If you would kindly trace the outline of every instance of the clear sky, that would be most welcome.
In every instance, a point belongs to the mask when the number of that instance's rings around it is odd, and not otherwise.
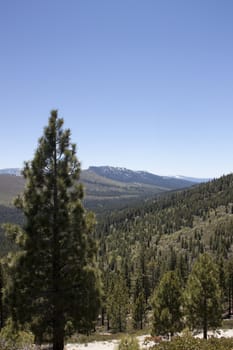
[[[24,160],[30,160],[45,126],[51,109],[58,109],[60,116],[64,118],[66,127],[71,129],[73,142],[77,143],[79,157],[83,168],[93,165],[121,166],[136,170],[145,170],[164,175],[183,175],[201,177],[217,177],[233,171],[233,0],[19,0],[0,0],[0,168],[21,167]]]

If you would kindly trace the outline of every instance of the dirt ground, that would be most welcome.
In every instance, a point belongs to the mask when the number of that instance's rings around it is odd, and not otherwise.
[[[67,344],[65,349],[68,350],[117,350],[118,340],[114,340],[110,341],[99,341],[83,344]],[[221,329],[216,332],[208,332],[208,336],[223,337],[233,337],[233,329],[223,330]],[[143,335],[145,336],[136,337],[138,338],[141,349],[149,349],[150,346],[155,345],[152,343],[150,343],[146,345],[144,343],[145,338],[149,336]],[[202,333],[200,333],[195,336],[197,337],[202,337]]]

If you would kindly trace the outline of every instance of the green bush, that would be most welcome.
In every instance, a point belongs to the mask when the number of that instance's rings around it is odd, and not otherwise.
[[[136,338],[129,336],[125,336],[127,337],[122,338],[119,344],[118,349],[119,350],[138,350],[140,349],[138,341]]]
[[[30,332],[23,330],[16,331],[13,326],[13,322],[9,319],[6,324],[4,328],[3,327],[0,333],[0,350],[28,350],[32,349],[32,346],[34,338],[33,334]]]
[[[229,338],[211,338],[207,340],[191,337],[193,336],[186,336],[188,335],[181,337],[176,337],[170,342],[165,342],[167,341],[162,342],[158,345],[155,346],[151,349],[158,350],[232,350],[233,348],[233,339]]]

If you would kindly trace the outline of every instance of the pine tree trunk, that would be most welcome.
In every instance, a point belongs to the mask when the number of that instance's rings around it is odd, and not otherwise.
[[[57,176],[57,160],[56,141],[56,137],[54,140],[54,152],[53,159],[54,167],[53,172],[54,170],[53,199],[53,294],[54,292],[53,301],[53,309],[54,307],[53,316],[53,350],[64,350],[64,327],[63,316],[64,318],[60,297],[60,248],[59,239],[58,216],[58,199]]]
[[[228,293],[228,312],[229,318],[231,315],[232,301],[231,293],[231,289],[229,286]]]
[[[101,325],[104,326],[105,312],[104,308],[102,308],[101,317]]]
[[[64,350],[64,329],[57,324],[58,325],[53,325],[55,326],[53,330],[53,350]]]
[[[119,312],[118,316],[119,324],[119,332],[122,332],[122,325],[121,312],[121,311],[119,306]]]
[[[207,334],[208,336],[207,332],[208,332],[207,326],[205,323],[203,330],[203,339],[207,339]]]
[[[59,299],[59,294],[55,294],[54,297],[54,303],[53,322],[53,350],[63,350],[64,348],[64,333],[65,323],[63,309],[61,303]]]

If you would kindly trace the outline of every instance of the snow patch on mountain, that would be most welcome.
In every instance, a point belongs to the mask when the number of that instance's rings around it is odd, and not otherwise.
[[[0,169],[0,174],[13,175],[17,176],[21,176],[22,169],[18,168],[8,168],[4,169]]]
[[[177,175],[173,176],[167,176],[170,178],[175,178],[177,179],[189,181],[197,183],[202,183],[207,182],[213,180],[210,178],[199,178],[191,177],[180,175]]]

